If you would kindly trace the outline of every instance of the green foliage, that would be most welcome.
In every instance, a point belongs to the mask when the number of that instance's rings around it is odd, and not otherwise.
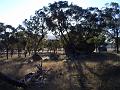
[[[94,37],[98,37],[103,31],[103,28],[106,26],[103,26],[102,20],[100,18],[100,13],[101,13],[99,9],[97,8],[92,8],[92,7],[87,9],[83,9],[80,7],[76,5],[70,4],[69,6],[67,1],[60,1],[49,5],[47,8],[49,10],[45,11],[50,14],[47,14],[46,23],[49,28],[49,30],[53,32],[54,34],[54,35],[62,37],[63,40],[66,45],[64,45],[65,47],[67,46],[73,45],[74,49],[76,48],[83,47],[83,45],[87,44],[90,44],[94,46],[97,42],[94,42],[97,40],[91,40],[89,39],[94,39]],[[86,48],[89,48],[88,45],[86,45],[85,49]],[[83,49],[84,53],[86,49],[85,50]]]
[[[27,29],[26,29],[28,33],[27,33],[29,38],[31,38],[33,40],[32,45],[33,50],[34,48],[34,52],[36,52],[38,50],[40,43],[43,39],[47,33],[45,23],[45,17],[46,17],[44,12],[41,10],[37,11],[36,11],[34,16],[31,16],[29,20],[25,19],[25,21],[23,22],[25,26]]]
[[[19,43],[19,45],[29,50],[32,50],[32,48],[35,52],[40,49],[43,48],[45,43],[43,39],[47,33],[49,31],[51,31],[57,38],[58,36],[60,41],[61,39],[64,48],[69,48],[68,51],[71,48],[73,51],[85,52],[89,52],[85,50],[88,49],[88,50],[92,47],[93,49],[89,51],[92,52],[94,51],[94,46],[97,46],[104,43],[107,39],[105,38],[113,39],[115,39],[111,41],[115,41],[117,49],[118,49],[120,30],[119,32],[120,22],[120,9],[119,4],[114,2],[106,4],[106,7],[99,9],[96,7],[90,7],[86,9],[83,9],[83,8],[73,4],[68,4],[68,2],[66,1],[59,1],[57,2],[52,3],[54,4],[50,4],[46,7],[43,7],[43,8],[36,11],[34,15],[29,18],[31,19],[25,19],[24,22],[23,21],[25,27],[24,27],[21,25],[19,25],[16,29],[13,27],[9,25],[5,25],[2,23],[0,23],[0,37],[2,38],[1,41],[2,41],[8,42],[6,43],[7,45],[9,40],[10,41],[9,43],[12,44],[16,42],[17,43]],[[54,48],[59,47],[57,43],[56,45],[56,42],[51,42],[54,46],[53,45]],[[5,32],[5,31],[9,29],[9,32]],[[15,35],[16,33],[16,37],[14,37]],[[90,45],[91,47],[88,46]],[[16,31],[17,29],[17,33]]]
[[[119,30],[120,26],[120,7],[118,3],[112,2],[105,5],[107,6],[102,10],[102,18],[104,18],[104,22],[106,23],[106,31],[108,36],[111,37],[111,40],[112,38],[115,43],[115,44],[117,51],[118,54],[119,50],[119,39],[118,41],[120,34],[120,28]]]
[[[59,48],[61,48],[61,45],[60,40],[46,40],[48,50],[49,49],[50,50],[54,50],[55,51]]]

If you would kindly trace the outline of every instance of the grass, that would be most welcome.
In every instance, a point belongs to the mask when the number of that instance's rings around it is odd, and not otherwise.
[[[52,70],[49,75],[50,75],[50,81],[46,87],[45,90],[120,90],[120,58],[114,54],[105,53],[107,54],[102,54],[100,55],[96,54],[86,58],[81,58],[80,60],[70,61],[71,60],[65,61],[67,60],[51,61],[52,60],[43,61],[43,68],[46,69],[52,69]],[[17,58],[13,60],[8,61],[10,62],[8,63],[0,64],[0,71],[10,76],[18,79],[31,72],[35,72],[37,70],[35,66],[35,64],[39,64],[40,62],[40,61],[28,63],[24,63],[30,58]],[[35,89],[28,89],[31,90],[39,90],[34,88]],[[8,89],[3,89],[6,90]],[[0,90],[2,90],[1,88]],[[8,90],[10,90],[9,88]]]

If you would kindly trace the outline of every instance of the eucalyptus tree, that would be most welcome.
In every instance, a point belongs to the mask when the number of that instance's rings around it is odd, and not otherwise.
[[[26,29],[23,25],[19,25],[16,29],[17,29],[16,37],[18,40],[17,47],[20,48],[20,46],[22,50],[23,48],[24,52],[25,58],[27,53],[28,52],[30,56],[32,49],[32,47],[34,42],[33,33],[28,31],[27,29],[26,31]]]
[[[17,42],[16,43],[16,47],[18,54],[19,58],[21,55],[21,53],[19,53],[23,51],[21,50],[24,50],[26,45],[26,38],[24,37],[25,35],[23,31],[19,31],[21,32],[17,32],[16,35]]]
[[[93,47],[94,45],[96,49],[102,44],[104,44],[106,39],[105,32],[106,25],[104,21],[103,23],[104,18],[102,18],[101,13],[102,15],[102,11],[96,7],[90,7],[86,9],[85,8],[84,16],[83,14],[84,21],[83,19],[81,23],[83,30],[83,32],[82,37],[83,35],[85,40],[88,44],[92,44]],[[89,50],[88,47],[87,49]]]
[[[27,38],[26,47],[27,51],[29,54],[30,57],[31,53],[31,52],[33,49],[34,38],[31,37],[33,36],[32,33],[26,32],[26,37],[27,35],[26,40]]]
[[[5,49],[3,42],[3,31],[5,30],[5,26],[4,23],[0,22],[0,50],[1,52],[4,51],[4,47]]]
[[[43,9],[39,9],[41,10],[36,11],[34,16],[31,16],[29,20],[27,19],[26,18],[24,22],[23,22],[27,30],[28,36],[33,39],[32,46],[32,47],[34,51],[33,57],[34,56],[39,55],[37,53],[40,43],[43,39],[47,33],[46,24],[45,20],[46,16]]]
[[[76,5],[71,4],[69,5],[67,1],[60,1],[48,5],[50,6],[46,7],[46,11],[45,12],[50,14],[45,15],[47,16],[46,20],[47,26],[50,28],[48,29],[54,33],[54,35],[61,37],[62,40],[64,44],[64,48],[66,52],[67,55],[72,54],[70,55],[81,53],[81,52],[86,53],[90,53],[94,51],[95,47],[95,39],[93,43],[93,40],[94,38],[99,36],[103,29],[104,25],[101,20],[99,14],[100,14],[100,10],[97,8],[93,8],[83,9],[80,7]]]
[[[113,39],[115,43],[115,47],[118,54],[119,50],[119,43],[120,29],[120,5],[118,3],[112,2],[111,3],[107,3],[106,5],[107,6],[103,8],[102,12],[102,16],[104,19],[104,21],[106,25],[106,31],[108,36],[112,38],[110,39]]]
[[[50,39],[46,40],[48,51],[52,52],[50,51],[53,50],[53,53],[57,53],[57,50],[61,48],[62,46],[60,40],[56,39]]]
[[[8,53],[9,49],[12,47],[12,43],[13,44],[15,40],[14,41],[15,37],[14,39],[14,34],[16,30],[15,28],[10,25],[1,24],[0,28],[1,26],[1,36],[0,34],[1,38],[1,41],[4,45],[6,52],[6,56],[8,60]]]
[[[67,1],[58,1],[60,2],[56,2],[54,3],[49,5],[47,9],[49,13],[46,19],[47,23],[47,27],[48,26],[50,31],[52,31],[54,35],[62,37],[62,39],[64,43],[65,52],[66,50],[67,52],[69,48],[69,52],[72,53],[74,52],[75,48],[75,46],[73,42],[73,38],[70,37],[70,33],[72,29],[73,31],[72,26],[74,27],[75,26],[74,23],[73,14],[75,15],[77,12],[77,10],[74,11],[71,10],[72,5],[70,6],[69,6]],[[81,12],[81,8],[78,7],[77,9],[79,9]]]

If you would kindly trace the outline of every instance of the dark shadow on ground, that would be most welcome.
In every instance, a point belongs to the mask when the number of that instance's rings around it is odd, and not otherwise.
[[[86,54],[78,55],[80,56],[76,59],[67,60],[66,62],[67,66],[67,72],[69,73],[73,73],[75,71],[77,72],[76,76],[80,87],[72,87],[74,86],[72,81],[73,77],[72,75],[69,75],[69,78],[67,82],[70,85],[68,89],[65,90],[120,90],[120,56],[116,55],[117,54],[105,53],[93,53],[84,55]],[[40,90],[51,90],[50,87],[53,90],[64,90],[59,88],[56,86],[58,85],[54,86],[54,82],[59,79],[63,78],[64,73],[62,74],[60,70],[58,70],[50,73],[50,79],[51,83],[46,87]],[[16,72],[11,75],[16,74],[17,74],[21,68],[25,65],[31,65],[36,62],[32,62],[24,63],[25,61],[29,61],[30,57],[29,59],[22,59],[16,60],[18,61],[13,60],[14,64],[16,62],[23,62],[19,65],[14,67],[15,69],[13,70]],[[1,86],[5,83],[1,84],[0,83],[0,90],[9,90],[7,89],[1,89],[6,87],[2,86]],[[37,90],[40,88],[38,87],[29,87],[35,89],[33,90]],[[96,63],[94,64],[96,65],[92,66],[87,63]],[[111,61],[116,63],[108,63],[108,61]],[[13,62],[11,61],[8,63],[7,61],[7,64],[10,64]],[[4,61],[4,63],[0,63],[2,66],[2,64],[4,65],[5,63]],[[28,90],[32,90],[30,89],[28,88]],[[14,86],[13,89],[11,90],[14,90]],[[10,73],[7,74],[10,75]]]
[[[93,61],[98,62],[111,60],[112,61],[120,61],[120,56],[116,55],[118,54],[106,53],[91,53],[93,54],[80,55],[79,54],[78,60],[83,61]]]
[[[69,67],[69,71],[73,72],[72,71],[73,67],[71,67],[71,64],[74,64],[75,69],[76,68],[78,75],[77,75],[80,87],[80,90],[120,90],[120,56],[116,55],[117,54],[107,53],[91,53],[93,54],[82,55],[78,55],[80,56],[76,59],[69,60],[67,63]],[[93,62],[97,64],[93,67],[90,66],[85,63],[89,63],[87,62],[93,63]],[[96,79],[95,80],[95,81],[90,82],[92,81],[89,80],[91,76]],[[106,62],[108,61],[117,62],[117,64],[111,63],[113,64]],[[96,86],[93,85],[96,82],[97,83]],[[86,73],[87,71],[87,75]],[[94,82],[93,84],[92,82],[93,82]]]

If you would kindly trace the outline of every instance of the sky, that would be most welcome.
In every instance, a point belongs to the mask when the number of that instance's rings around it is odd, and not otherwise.
[[[61,1],[59,0],[0,0],[0,22],[2,22],[6,24],[13,25],[11,26],[17,27],[20,23],[21,25],[23,21],[28,18],[28,20],[30,16],[34,14],[36,10],[40,9],[44,6],[46,6],[50,3],[53,3],[55,1]],[[80,6],[84,8],[91,7],[91,6],[93,7],[97,7],[101,8],[101,7],[105,6],[105,3],[116,2],[120,4],[120,0],[65,0],[69,2],[69,3],[73,2],[72,3]]]

